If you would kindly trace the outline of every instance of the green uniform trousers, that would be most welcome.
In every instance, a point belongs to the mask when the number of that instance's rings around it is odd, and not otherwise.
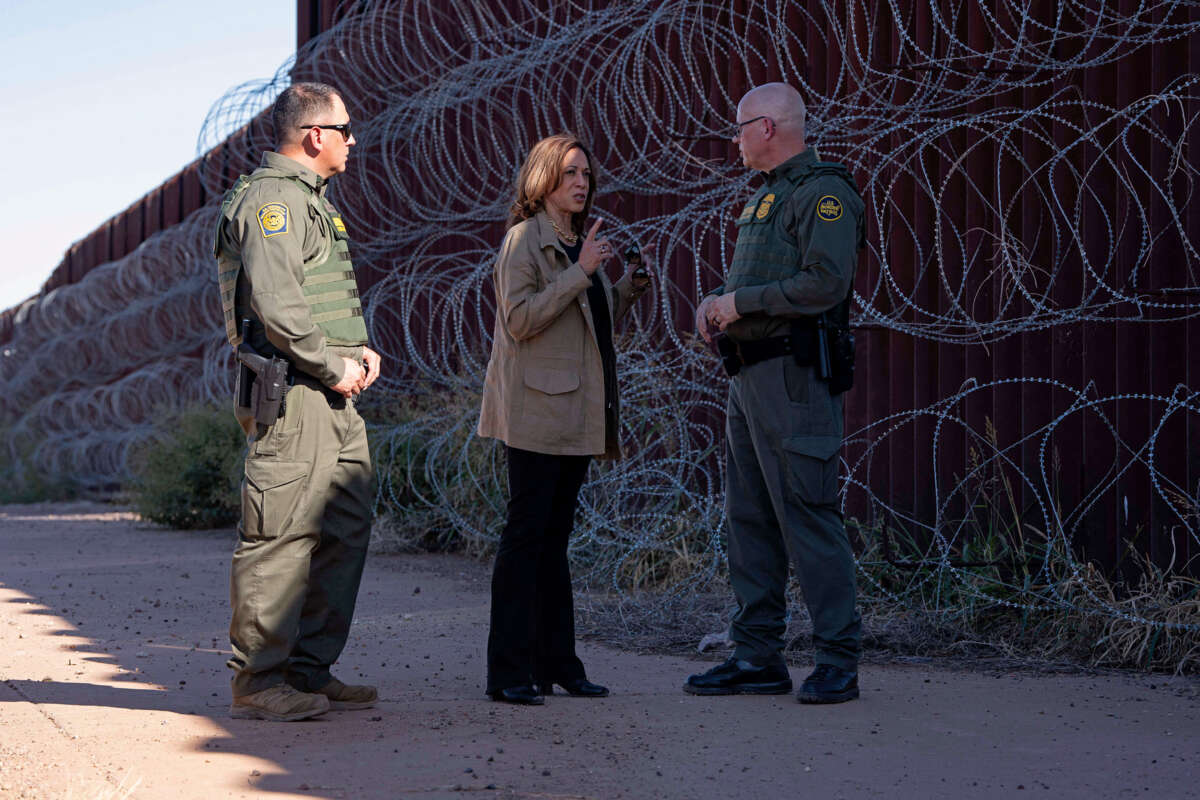
[[[779,357],[745,367],[730,382],[726,424],[728,553],[731,581],[739,607],[730,627],[736,657],[761,664],[777,659],[783,648],[786,625],[786,588],[789,559],[794,565],[813,624],[815,662],[855,670],[861,650],[861,620],[856,608],[855,565],[838,504],[837,465],[843,437],[842,398],[831,396],[826,385],[817,379],[812,368],[798,366],[791,357]]]
[[[253,419],[242,423],[251,430],[242,489],[242,512],[238,545],[232,559],[231,600],[233,611],[230,632],[233,656],[228,662],[237,672],[232,682],[234,697],[247,695],[287,681],[301,690],[317,690],[331,679],[330,668],[347,641],[369,541],[374,482],[365,427],[353,404],[325,390],[317,381],[301,375],[287,393],[285,412],[275,424],[254,429]]]

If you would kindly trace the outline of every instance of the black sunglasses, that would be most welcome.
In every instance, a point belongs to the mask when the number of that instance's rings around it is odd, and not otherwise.
[[[347,142],[352,135],[351,128],[351,122],[342,124],[320,124],[302,125],[297,127],[304,129],[316,128],[338,130]]]

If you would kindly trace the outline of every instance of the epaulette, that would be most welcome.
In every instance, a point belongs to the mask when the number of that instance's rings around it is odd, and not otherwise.
[[[842,179],[855,193],[859,194],[857,185],[852,174],[846,166],[837,162],[829,162],[817,161],[810,165],[806,173],[801,176],[801,183],[818,178],[828,176]]]
[[[248,176],[243,174],[239,176],[236,182],[226,192],[223,197],[221,209],[221,217],[227,220],[232,218],[234,208],[238,200],[250,185],[252,179]]]

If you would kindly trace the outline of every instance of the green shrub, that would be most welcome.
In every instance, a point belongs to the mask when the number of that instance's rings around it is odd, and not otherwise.
[[[10,426],[0,426],[0,504],[21,504],[76,499],[79,491],[73,480],[65,476],[49,474],[37,465],[35,455],[35,442],[16,434]]]
[[[245,435],[228,410],[203,406],[194,408],[172,418],[161,426],[156,436],[138,451],[131,466],[134,478],[129,488],[135,509],[146,519],[175,528],[192,529],[221,527],[235,523],[241,514],[239,489],[245,446]]]

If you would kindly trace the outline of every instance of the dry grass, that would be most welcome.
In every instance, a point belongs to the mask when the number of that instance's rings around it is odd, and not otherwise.
[[[1172,573],[1139,556],[1142,578],[1131,591],[1114,584],[1093,564],[1076,564],[1051,548],[1047,572],[1055,578],[1052,586],[1031,584],[1002,593],[989,570],[962,571],[950,582],[934,574],[904,571],[905,581],[923,588],[901,596],[874,588],[892,583],[898,570],[869,551],[859,560],[869,581],[860,574],[860,607],[863,614],[865,662],[872,663],[937,659],[963,666],[1059,672],[1110,668],[1181,674],[1200,674],[1200,580]],[[621,595],[589,595],[580,598],[578,616],[581,635],[631,650],[693,655],[703,637],[725,631],[736,608],[724,577],[692,574],[698,580],[646,585]],[[811,627],[798,586],[790,584],[786,656],[798,663],[810,658]],[[693,553],[681,547],[678,564],[656,564],[658,574],[678,576],[695,565]],[[631,577],[647,571],[631,569]]]
[[[576,601],[576,623],[579,636],[630,651],[679,654],[696,652],[697,645],[706,635],[722,632],[727,628],[732,608],[730,596],[718,586],[700,588],[691,593],[636,592],[624,595],[582,595]]]
[[[678,513],[669,529],[662,532],[661,545],[640,548],[634,553],[621,559],[616,571],[616,583],[634,593],[645,590],[654,591],[666,587],[679,586],[694,582],[712,572],[710,566],[713,560],[707,534],[699,535],[706,530],[694,508]]]
[[[1079,642],[1088,646],[1091,663],[1102,666],[1131,667],[1179,673],[1200,673],[1200,632],[1194,629],[1200,622],[1200,580],[1174,574],[1153,564],[1148,557],[1136,555],[1142,576],[1135,588],[1119,595],[1111,584],[1091,565],[1080,572],[1079,584],[1090,600],[1093,596],[1103,601],[1090,606],[1081,598],[1079,604],[1089,619],[1081,625],[1077,614],[1061,621],[1058,632],[1064,641],[1095,636],[1091,642]]]

